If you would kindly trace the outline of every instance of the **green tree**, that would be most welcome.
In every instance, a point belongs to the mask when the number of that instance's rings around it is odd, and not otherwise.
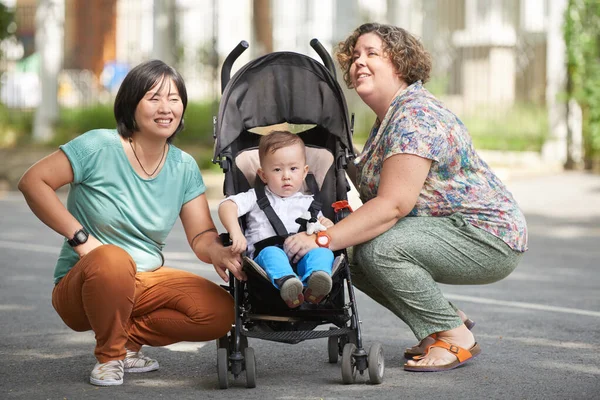
[[[592,169],[595,163],[600,166],[600,2],[596,0],[569,0],[563,29],[567,50],[568,85],[567,89],[569,98],[575,99],[582,108],[583,120],[583,133],[584,161],[586,169]]]
[[[14,32],[11,31],[11,25],[14,20],[14,12],[9,9],[2,3],[0,3],[0,41],[12,35]]]

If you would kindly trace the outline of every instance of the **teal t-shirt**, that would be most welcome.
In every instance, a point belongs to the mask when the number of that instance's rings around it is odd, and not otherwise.
[[[68,195],[67,208],[89,233],[98,239],[101,243],[117,245],[127,251],[136,263],[138,271],[152,271],[163,265],[164,259],[162,253],[166,238],[177,219],[184,204],[205,192],[205,186],[197,164],[191,156],[170,144],[163,167],[155,177],[145,180],[137,174],[127,158],[117,130],[99,129],[88,132],[59,147],[70,160],[74,176]],[[58,282],[79,260],[77,253],[64,241],[54,274],[54,283]]]

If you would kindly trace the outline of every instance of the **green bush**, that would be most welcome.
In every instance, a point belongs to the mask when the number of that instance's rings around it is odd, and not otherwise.
[[[15,112],[15,110],[8,109],[4,105],[0,104],[0,147],[12,147],[30,142],[31,134],[33,127],[34,111],[29,110],[25,111]]]
[[[217,106],[211,102],[190,102],[187,106],[184,119],[184,130],[176,136],[175,141],[177,145],[205,146],[212,147],[213,143],[213,117],[217,112]]]
[[[568,97],[576,100],[581,107],[583,120],[582,126],[584,158],[585,168],[590,169],[594,168],[594,164],[600,167],[600,2],[596,0],[569,0],[565,15],[563,30],[567,51],[567,62],[568,78],[567,87]]]
[[[542,146],[548,135],[549,130],[546,107],[528,103],[526,104],[516,104],[505,112],[487,113],[481,110],[476,114],[468,115],[461,119],[469,131],[476,149],[512,151],[532,151],[541,152]]]
[[[486,150],[521,151],[535,151],[540,152],[543,144],[547,137],[549,129],[548,125],[546,107],[529,103],[527,104],[516,104],[505,112],[479,110],[477,114],[467,115],[461,118],[469,132],[477,149]],[[354,141],[360,146],[365,143],[375,118],[375,114],[368,109],[357,108],[355,118]]]
[[[114,117],[113,109],[112,105],[96,105],[91,107],[80,108],[62,109],[60,113],[59,121],[55,127],[55,135],[50,144],[53,145],[59,145],[65,143],[81,134],[94,129],[112,129],[116,128],[116,123]]]

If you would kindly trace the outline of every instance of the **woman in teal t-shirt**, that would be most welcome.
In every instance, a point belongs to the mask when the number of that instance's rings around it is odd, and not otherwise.
[[[55,268],[52,304],[65,323],[75,331],[93,330],[96,338],[95,354],[97,361],[89,379],[92,384],[103,386],[122,384],[124,372],[147,372],[160,368],[157,361],[143,355],[140,350],[143,345],[162,346],[182,341],[208,341],[225,335],[235,319],[232,297],[216,284],[196,275],[164,266],[162,251],[167,236],[179,215],[191,248],[200,260],[213,264],[218,274],[227,282],[229,270],[239,279],[244,279],[240,257],[222,246],[211,218],[201,174],[193,158],[171,144],[173,137],[183,129],[183,116],[187,103],[187,94],[184,82],[178,72],[161,61],[154,60],[137,65],[126,76],[116,96],[114,107],[117,129],[92,130],[74,139],[30,168],[21,179],[19,186],[32,210],[40,220],[66,238]],[[70,184],[67,206],[62,205],[55,191],[66,184]]]

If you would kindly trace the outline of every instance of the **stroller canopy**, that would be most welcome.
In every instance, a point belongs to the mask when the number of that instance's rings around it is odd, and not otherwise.
[[[351,138],[346,102],[341,88],[326,67],[310,57],[298,53],[288,52],[275,52],[253,60],[240,69],[226,85],[220,104],[216,128],[215,155],[219,155],[225,149],[244,131],[257,127],[268,126],[285,122],[292,124],[317,124],[339,138],[342,146],[352,151]]]

